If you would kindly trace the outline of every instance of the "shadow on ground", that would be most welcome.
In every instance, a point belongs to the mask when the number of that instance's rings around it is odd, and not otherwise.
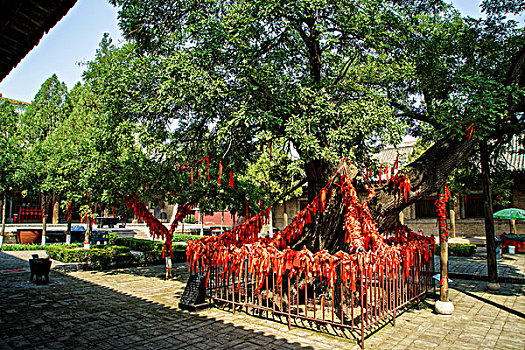
[[[313,349],[311,347],[239,326],[215,318],[182,311],[140,298],[129,295],[67,275],[51,271],[51,284],[44,286],[38,286],[28,282],[29,272],[3,273],[0,277],[0,349],[103,349],[116,348],[139,349],[173,349],[182,348],[193,349],[246,348]],[[26,268],[28,262],[0,252],[1,269],[14,271]],[[107,274],[125,273],[121,271]]]

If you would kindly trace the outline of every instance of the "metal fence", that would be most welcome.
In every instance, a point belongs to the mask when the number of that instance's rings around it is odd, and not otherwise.
[[[260,316],[271,318],[278,316],[287,320],[289,328],[293,318],[306,320],[316,323],[323,323],[360,332],[360,347],[364,348],[365,333],[369,328],[382,322],[391,320],[394,326],[397,312],[413,301],[419,302],[434,285],[433,251],[430,251],[430,258],[425,262],[419,255],[414,258],[408,270],[403,260],[375,262],[374,264],[360,264],[350,261],[350,268],[357,270],[355,281],[345,282],[341,279],[343,264],[336,266],[337,276],[333,282],[317,277],[306,282],[304,270],[301,274],[293,276],[284,275],[279,284],[275,273],[257,276],[249,272],[248,260],[243,263],[237,274],[229,274],[229,267],[218,265],[210,268],[206,296],[216,303],[230,307],[233,312],[243,311],[249,313],[258,310]]]

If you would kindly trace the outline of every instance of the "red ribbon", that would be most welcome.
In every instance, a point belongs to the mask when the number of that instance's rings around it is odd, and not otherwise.
[[[218,184],[220,187],[221,183],[223,168],[222,161],[220,161],[219,164],[219,171]]]

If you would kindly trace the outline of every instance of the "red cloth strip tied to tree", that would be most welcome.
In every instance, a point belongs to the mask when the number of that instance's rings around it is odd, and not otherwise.
[[[341,271],[341,282],[355,292],[357,280],[377,270],[381,274],[385,271],[395,277],[399,271],[396,266],[402,263],[405,279],[411,268],[416,262],[430,266],[430,251],[435,245],[433,237],[426,237],[419,233],[414,233],[405,226],[398,226],[393,235],[387,239],[379,233],[366,202],[360,203],[355,190],[349,178],[343,174],[337,184],[341,188],[345,210],[345,237],[350,247],[348,252],[340,251],[333,255],[324,250],[313,253],[305,247],[298,252],[288,248],[303,232],[306,225],[312,220],[311,216],[316,215],[321,211],[320,202],[322,196],[325,201],[328,193],[332,192],[333,186],[325,186],[319,195],[304,209],[298,214],[286,228],[275,234],[273,238],[267,237],[258,238],[258,234],[262,226],[261,213],[255,216],[248,222],[220,235],[188,242],[187,255],[190,269],[196,271],[200,268],[210,271],[209,267],[213,267],[222,272],[223,279],[233,274],[238,274],[242,269],[243,264],[248,264],[248,273],[256,283],[256,289],[261,288],[266,275],[275,274],[278,289],[282,287],[283,276],[304,276],[306,283],[317,277],[334,285],[338,277],[338,271]],[[267,217],[268,213],[264,213],[263,218]]]
[[[168,255],[173,257],[172,241],[175,230],[179,223],[183,221],[184,217],[189,214],[193,205],[189,203],[185,203],[187,204],[182,204],[178,205],[178,209],[175,218],[170,227],[166,235],[165,244],[163,248],[163,252],[162,257],[164,258]]]
[[[447,241],[449,237],[449,231],[447,219],[448,214],[447,209],[447,204],[448,200],[451,195],[447,185],[446,184],[443,193],[439,193],[435,203],[437,215],[437,226],[439,227],[440,241]]]
[[[137,196],[128,196],[124,199],[128,209],[133,208],[135,216],[143,219],[149,229],[151,235],[155,238],[161,238],[165,240],[165,245],[163,249],[163,258],[168,252],[173,257],[172,244],[171,240],[174,232],[177,226],[191,210],[192,204],[185,204],[179,205],[176,217],[168,231],[167,227],[151,214],[143,202],[139,200]]]

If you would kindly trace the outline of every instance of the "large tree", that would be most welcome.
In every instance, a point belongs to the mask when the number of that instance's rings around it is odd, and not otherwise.
[[[497,2],[485,1],[485,8],[489,15],[486,20],[462,19],[458,12],[442,1],[266,1],[165,1],[111,0],[120,7],[120,23],[125,35],[136,43],[121,50],[122,65],[112,64],[104,79],[93,77],[101,94],[108,96],[109,108],[142,123],[158,144],[171,146],[170,151],[188,162],[209,154],[235,168],[259,157],[259,146],[267,147],[273,142],[289,145],[298,153],[308,184],[309,198],[313,198],[333,174],[342,157],[354,161],[359,167],[374,166],[370,155],[384,145],[399,142],[407,130],[416,135],[429,134],[435,144],[405,169],[413,190],[407,202],[396,200],[392,184],[384,185],[369,204],[381,229],[391,227],[401,209],[415,200],[414,189],[422,196],[438,191],[454,168],[470,155],[477,140],[491,139],[518,132],[523,129],[524,42],[523,29],[502,17],[502,13],[519,8],[519,3],[499,8]],[[342,204],[334,199],[327,214],[317,220],[301,242],[313,249],[339,249],[342,244]]]
[[[2,194],[2,207],[1,209],[2,215],[1,219],[0,248],[3,242],[3,238],[5,231],[6,209],[6,204],[8,192],[15,186],[15,174],[20,164],[22,154],[22,141],[20,137],[20,117],[11,103],[6,101],[0,104],[0,191]]]

